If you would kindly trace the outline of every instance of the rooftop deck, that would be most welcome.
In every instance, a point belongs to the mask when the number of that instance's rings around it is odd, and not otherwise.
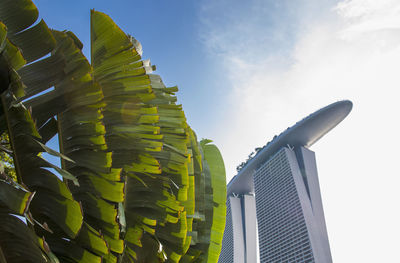
[[[250,193],[254,192],[254,186],[251,177],[254,171],[259,167],[282,147],[288,145],[295,147],[302,146],[309,148],[322,137],[336,126],[349,114],[352,109],[352,102],[348,100],[343,100],[331,104],[313,113],[286,130],[276,137],[259,151],[253,158],[249,160],[234,178],[229,183],[227,187],[227,194],[229,195],[233,193],[239,194]]]

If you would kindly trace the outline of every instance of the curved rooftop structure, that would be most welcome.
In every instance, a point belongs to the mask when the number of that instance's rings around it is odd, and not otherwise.
[[[293,146],[294,147],[303,146],[307,148],[311,146],[327,133],[340,123],[350,112],[352,109],[352,102],[348,100],[343,100],[331,104],[315,112],[298,122],[293,126],[289,128],[276,137],[270,142],[251,159],[248,162],[230,182],[227,187],[227,192],[228,196],[233,193],[239,194],[254,193],[254,185],[251,177],[256,170],[269,158],[281,148],[287,145]]]

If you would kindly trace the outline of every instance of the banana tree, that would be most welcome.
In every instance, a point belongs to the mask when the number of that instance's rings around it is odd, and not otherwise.
[[[176,104],[177,87],[166,87],[159,76],[151,73],[156,69],[146,60],[142,60],[142,50],[139,42],[125,33],[105,14],[91,10],[91,62],[81,52],[83,45],[72,32],[51,30],[43,20],[37,23],[38,11],[30,0],[3,0],[0,4],[0,85],[1,96],[0,132],[9,136],[9,147],[0,147],[13,157],[16,178],[2,172],[0,179],[0,262],[217,262],[225,223],[225,173],[222,158],[217,148],[206,140],[198,144],[196,136],[187,123],[182,107]],[[61,158],[61,168],[41,157],[42,151]],[[46,144],[53,136],[58,136],[60,153],[50,148]]]

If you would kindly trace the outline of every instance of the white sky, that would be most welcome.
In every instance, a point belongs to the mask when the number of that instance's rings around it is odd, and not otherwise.
[[[316,0],[292,2],[294,6],[285,7],[287,18],[292,21],[279,23],[279,15],[273,20],[270,28],[262,28],[263,17],[271,14],[262,1],[253,0],[241,10],[226,9],[221,15],[222,23],[206,15],[216,6],[212,1],[204,5],[203,25],[209,29],[203,32],[203,40],[210,55],[218,57],[231,89],[226,94],[228,110],[212,137],[224,156],[228,182],[235,173],[235,168],[255,147],[262,146],[274,136],[309,114],[337,100],[349,99],[354,103],[353,110],[347,118],[310,149],[316,152],[323,203],[334,262],[400,262],[398,254],[400,231],[400,175],[398,167],[400,145],[399,141],[400,129],[399,119],[400,107],[400,1],[396,0],[372,0],[324,1],[315,9]]]

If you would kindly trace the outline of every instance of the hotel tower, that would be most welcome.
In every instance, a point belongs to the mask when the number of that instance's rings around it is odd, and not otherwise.
[[[348,101],[339,101],[323,108],[305,118],[283,132],[266,145],[258,150],[257,154],[246,163],[228,185],[227,194],[227,208],[226,223],[219,263],[249,263],[302,262],[331,263],[332,260],[323,211],[316,164],[315,153],[308,148],[312,145],[344,119],[352,109],[352,103]]]

